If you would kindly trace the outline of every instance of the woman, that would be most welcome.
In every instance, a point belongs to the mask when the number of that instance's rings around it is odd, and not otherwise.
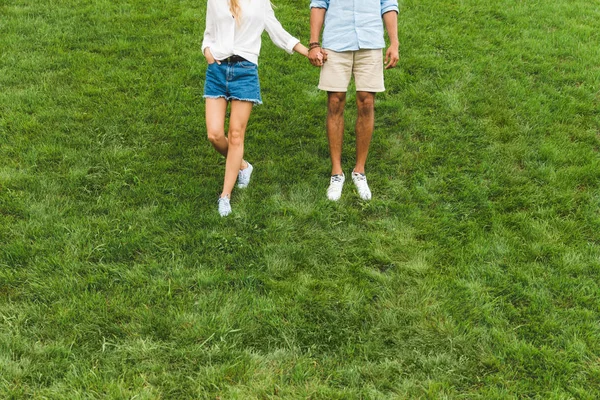
[[[239,188],[247,187],[254,167],[243,159],[245,130],[254,104],[262,104],[257,67],[261,41],[261,34],[266,30],[274,44],[291,54],[295,51],[307,57],[309,51],[298,40],[285,31],[275,16],[269,0],[208,0],[205,31],[202,49],[208,63],[204,93],[206,104],[206,121],[208,138],[216,150],[226,157],[226,163],[223,187],[218,203],[218,211],[223,218],[231,213],[230,197],[237,177]],[[226,138],[224,130],[226,111],[230,102],[229,132]]]

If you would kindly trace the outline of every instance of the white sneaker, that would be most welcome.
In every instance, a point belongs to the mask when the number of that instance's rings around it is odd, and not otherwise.
[[[246,188],[248,185],[250,181],[251,175],[253,171],[253,167],[250,163],[246,161],[247,163],[247,168],[240,170],[238,174],[238,182],[237,187],[240,188]]]
[[[228,216],[232,211],[229,197],[225,196],[227,197],[220,197],[218,200],[218,208],[219,214],[223,217]]]
[[[338,201],[341,197],[343,185],[345,180],[345,176],[342,172],[341,176],[340,174],[332,175],[330,179],[330,184],[327,190],[327,196],[329,200],[334,201]]]
[[[367,181],[365,174],[357,173],[352,171],[352,179],[358,191],[359,197],[363,200],[370,200],[372,196]]]

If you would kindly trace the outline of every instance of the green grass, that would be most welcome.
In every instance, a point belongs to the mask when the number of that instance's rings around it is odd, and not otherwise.
[[[215,209],[225,164],[205,138],[202,91],[205,66],[200,47],[204,24],[205,1],[110,0],[0,0],[0,398],[58,399],[307,398],[317,399],[458,398],[594,399],[600,397],[600,65],[600,3],[596,0],[403,1],[399,21],[401,60],[399,68],[386,73],[387,93],[377,96],[376,131],[367,168],[375,199],[364,204],[349,184],[337,205],[324,199],[330,165],[325,134],[325,95],[316,89],[319,71],[299,56],[289,57],[265,38],[260,67],[264,105],[253,110],[246,141],[247,158],[257,167],[250,188],[232,194],[233,216],[222,220]],[[288,31],[308,42],[308,1],[276,0],[276,13]],[[351,169],[354,155],[353,122],[356,114],[353,95],[349,96],[344,166]]]

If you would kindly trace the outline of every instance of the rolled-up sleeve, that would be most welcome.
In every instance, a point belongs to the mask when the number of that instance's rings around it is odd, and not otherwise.
[[[267,1],[267,6],[265,18],[265,29],[275,45],[291,54],[293,53],[293,49],[300,41],[288,33],[277,19],[271,6],[270,1]]]
[[[310,8],[321,8],[328,9],[329,7],[329,0],[312,0],[310,4]]]
[[[391,11],[399,12],[398,2],[395,0],[382,0],[380,1],[381,7],[381,15]]]

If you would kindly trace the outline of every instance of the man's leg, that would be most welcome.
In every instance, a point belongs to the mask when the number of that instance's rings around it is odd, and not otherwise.
[[[352,179],[358,191],[360,198],[364,200],[370,200],[372,196],[365,174],[365,165],[374,128],[374,103],[375,95],[373,92],[361,91],[357,91],[357,109],[358,115],[356,123],[356,163],[352,174]]]
[[[327,132],[332,166],[330,184],[327,190],[327,196],[329,200],[336,201],[340,199],[345,178],[343,172],[341,162],[343,140],[344,128],[344,111],[346,96],[346,92],[328,92]]]
[[[375,93],[385,91],[382,64],[383,66],[382,50],[375,50],[366,49],[360,50],[355,54],[355,64],[354,75],[356,84],[357,96],[357,107],[358,115],[356,123],[356,163],[352,175],[352,179],[358,191],[360,198],[364,200],[370,200],[372,196],[365,174],[365,166],[374,128],[374,109]]]
[[[345,178],[342,168],[342,149],[344,130],[344,111],[346,100],[346,91],[351,78],[354,54],[354,52],[336,52],[332,50],[326,50],[328,53],[328,60],[323,66],[321,70],[319,85],[319,89],[327,91],[328,95],[327,132],[330,154],[332,169],[331,168],[330,184],[327,190],[327,197],[329,200],[336,201],[340,199]]]
[[[343,172],[341,162],[343,140],[344,128],[344,111],[346,99],[346,93],[342,92],[328,92],[327,132],[329,145],[332,168],[331,175],[341,175]]]
[[[365,172],[365,166],[374,129],[374,109],[375,93],[370,92],[358,91],[356,95],[357,105],[357,118],[355,130],[356,130],[356,164],[353,172],[364,174]]]

